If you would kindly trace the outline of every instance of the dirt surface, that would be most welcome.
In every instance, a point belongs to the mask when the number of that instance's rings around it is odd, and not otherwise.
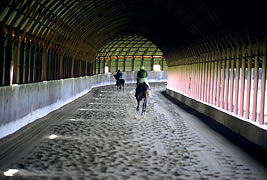
[[[152,83],[152,96],[149,100],[146,114],[142,116],[136,113],[136,101],[134,95],[134,85],[127,85],[124,92],[114,86],[108,86],[95,88],[85,95],[71,103],[35,122],[8,137],[1,139],[0,144],[0,179],[97,179],[101,180],[108,179],[154,180],[187,179],[267,179],[267,168],[204,123],[197,117],[187,112],[172,102],[163,95],[166,83]],[[9,169],[19,169],[13,177],[4,177],[4,172]]]

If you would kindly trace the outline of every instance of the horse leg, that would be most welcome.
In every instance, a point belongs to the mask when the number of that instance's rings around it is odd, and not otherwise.
[[[139,112],[139,111],[140,107],[139,109],[140,103],[140,102],[137,98],[137,106],[136,111]]]
[[[117,89],[118,89],[119,83],[119,81],[117,79],[116,84]]]
[[[143,104],[142,113],[142,115],[145,111],[146,112],[147,103],[147,99],[149,91],[148,90],[145,92],[145,96]]]
[[[142,107],[142,116],[146,111],[146,104],[147,102],[145,97]]]
[[[144,103],[144,109],[146,113],[147,103],[147,98],[145,98]]]

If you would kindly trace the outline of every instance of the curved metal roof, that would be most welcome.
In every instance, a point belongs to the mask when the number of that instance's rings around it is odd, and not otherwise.
[[[134,34],[124,34],[126,35],[121,35],[114,39],[108,42],[104,47],[100,49],[96,56],[97,57],[101,57],[120,56],[163,56],[163,54],[159,48],[154,44],[150,41],[142,36],[141,36]]]
[[[137,33],[147,38],[154,43],[165,53],[174,48],[183,46],[201,38],[213,36],[222,38],[229,32],[237,33],[234,38],[239,40],[241,36],[245,37],[251,33],[262,34],[266,27],[265,23],[266,17],[266,5],[267,1],[216,0],[0,0],[0,23],[1,29],[5,28],[20,40],[29,41],[40,45],[46,50],[53,48],[62,53],[68,53],[73,56],[92,61],[98,51],[107,41],[111,40],[122,33]]]

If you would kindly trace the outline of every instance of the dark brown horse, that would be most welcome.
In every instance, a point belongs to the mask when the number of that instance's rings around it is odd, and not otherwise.
[[[125,81],[124,79],[120,79],[116,76],[118,75],[113,75],[116,80],[116,84],[117,88],[121,88],[119,89],[123,88],[124,91]]]
[[[142,115],[146,112],[147,102],[148,97],[149,93],[149,88],[147,84],[145,83],[140,83],[137,87],[136,89],[136,93],[135,94],[137,102],[137,106],[136,111],[139,112],[140,110],[140,101],[144,100],[142,107],[142,110],[141,115]]]

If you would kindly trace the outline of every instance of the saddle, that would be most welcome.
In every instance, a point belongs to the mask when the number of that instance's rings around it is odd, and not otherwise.
[[[136,98],[138,99],[142,98],[146,98],[145,93],[149,88],[149,86],[144,82],[142,83],[141,83],[137,86],[135,94]]]

